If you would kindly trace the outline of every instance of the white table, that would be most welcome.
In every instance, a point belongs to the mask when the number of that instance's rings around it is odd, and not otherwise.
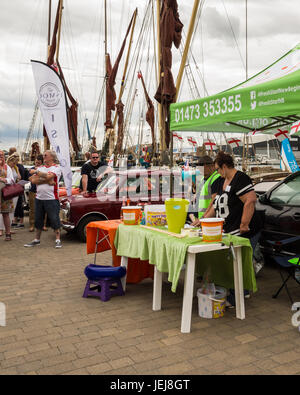
[[[186,268],[184,282],[183,304],[182,308],[181,329],[181,333],[190,333],[191,329],[192,306],[193,300],[195,276],[195,270],[196,254],[212,251],[221,250],[231,248],[218,243],[194,245],[188,247],[186,259]],[[234,278],[236,309],[236,317],[239,319],[245,319],[244,291],[243,286],[242,257],[242,246],[236,246],[234,247],[235,256],[233,260]],[[153,292],[153,304],[152,309],[155,311],[161,310],[162,290],[162,277],[163,273],[158,271],[155,265]],[[121,266],[125,266],[127,269],[128,257],[121,257]],[[126,275],[122,280],[123,288],[125,292],[126,282]]]

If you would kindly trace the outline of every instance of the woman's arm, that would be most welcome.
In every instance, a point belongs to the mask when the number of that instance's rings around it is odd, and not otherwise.
[[[17,174],[17,177],[16,182],[20,181],[22,177],[21,176],[18,166],[15,166],[15,170]]]
[[[209,205],[203,216],[203,218],[206,218],[215,217],[215,211],[213,205],[213,203],[217,194],[218,193],[214,193],[213,195],[212,193],[212,197]]]
[[[7,171],[6,178],[1,178],[2,182],[4,182],[6,184],[10,184],[14,183],[14,180],[12,171],[10,167],[11,166],[7,166]]]
[[[254,214],[255,210],[255,206],[257,198],[256,199],[256,194],[253,190],[239,197],[240,199],[244,204],[243,210],[240,227],[240,232],[243,233],[250,231],[249,226],[250,222]]]
[[[212,198],[209,206],[205,212],[202,218],[208,218],[215,217],[215,210],[213,204],[215,198],[217,194],[216,193],[212,195]],[[190,225],[195,226],[200,226],[200,221],[201,220],[197,219]]]
[[[211,204],[211,205],[207,210],[203,216],[203,218],[211,218],[215,217],[216,213],[215,215],[215,210],[213,204]]]

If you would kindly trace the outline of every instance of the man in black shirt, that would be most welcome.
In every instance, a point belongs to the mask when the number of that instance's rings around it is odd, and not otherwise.
[[[95,191],[98,185],[102,179],[105,171],[107,167],[106,162],[99,161],[99,155],[97,152],[93,152],[90,158],[90,162],[84,164],[81,170],[82,180],[81,182],[82,192],[91,192]]]

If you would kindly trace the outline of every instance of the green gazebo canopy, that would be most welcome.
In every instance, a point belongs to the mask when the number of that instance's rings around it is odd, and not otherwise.
[[[259,132],[266,133],[273,133],[280,129],[289,130],[292,126],[300,121],[300,43],[291,50],[267,68],[239,85],[215,95],[195,100],[171,104],[170,109],[170,131],[190,131],[237,133]],[[294,135],[300,135],[300,126],[298,130]]]

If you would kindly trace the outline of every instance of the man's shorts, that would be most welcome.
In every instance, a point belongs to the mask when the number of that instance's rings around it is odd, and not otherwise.
[[[51,228],[55,229],[56,230],[60,229],[61,225],[59,216],[60,208],[60,204],[58,200],[43,200],[35,199],[35,225],[36,229],[43,229],[44,225],[44,220],[46,212],[47,214],[47,220],[49,221]]]

